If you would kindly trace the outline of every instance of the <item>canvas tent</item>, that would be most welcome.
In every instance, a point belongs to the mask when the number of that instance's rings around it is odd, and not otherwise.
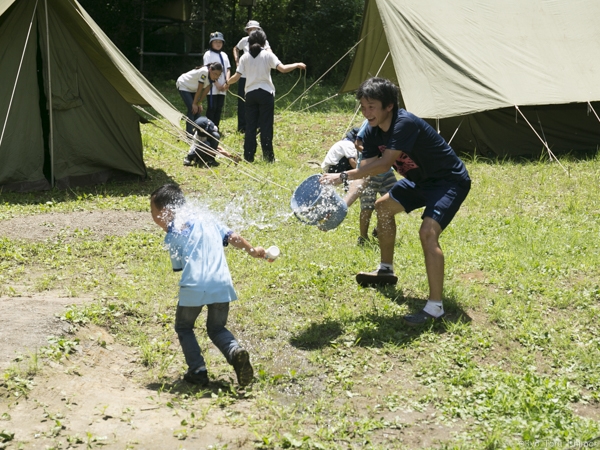
[[[444,2],[428,0],[366,0],[359,45],[341,92],[354,91],[365,78],[377,75],[394,80],[401,88],[402,102],[406,109],[426,119],[437,127],[447,140],[452,139],[452,146],[466,152],[496,155],[536,155],[545,149],[544,140],[554,153],[582,150],[596,150],[600,144],[600,103],[600,50],[600,28],[597,23],[600,12],[600,2],[593,0],[507,0],[500,2],[477,0],[453,0]]]
[[[111,179],[146,176],[138,114],[131,105],[150,106],[178,128],[182,117],[121,53],[75,0],[0,0],[0,128],[0,190],[28,191],[46,189],[52,186],[65,187],[104,182]]]

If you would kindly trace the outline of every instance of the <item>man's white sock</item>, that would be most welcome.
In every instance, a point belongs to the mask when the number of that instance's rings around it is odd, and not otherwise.
[[[439,317],[444,314],[444,310],[443,305],[441,299],[440,301],[432,300],[428,300],[426,306],[424,307],[424,311],[434,317]]]
[[[197,374],[201,371],[207,371],[207,369],[205,365],[204,365],[200,367],[195,369],[193,373],[196,374]]]
[[[393,271],[393,264],[381,263],[380,262],[379,269],[380,270]]]

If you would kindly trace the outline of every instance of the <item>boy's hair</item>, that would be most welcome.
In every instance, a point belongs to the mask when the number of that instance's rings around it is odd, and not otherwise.
[[[394,109],[398,109],[399,88],[388,79],[376,77],[372,77],[364,81],[357,90],[356,98],[359,100],[363,98],[381,101],[383,109],[393,103]]]
[[[151,195],[151,201],[160,211],[166,207],[175,207],[183,205],[185,202],[185,198],[180,186],[174,183],[169,183],[157,188]]]
[[[262,49],[266,44],[266,35],[262,29],[259,29],[252,32],[249,36],[248,42],[249,44],[249,51],[253,58],[254,58],[260,53]]]

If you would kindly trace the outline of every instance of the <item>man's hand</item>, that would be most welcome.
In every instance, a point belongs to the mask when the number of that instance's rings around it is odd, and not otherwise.
[[[321,176],[319,180],[320,183],[323,184],[337,185],[342,183],[342,180],[339,173],[326,173]]]

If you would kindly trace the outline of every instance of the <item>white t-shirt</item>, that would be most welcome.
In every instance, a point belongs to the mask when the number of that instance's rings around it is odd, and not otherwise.
[[[239,50],[244,52],[245,53],[249,52],[249,36],[245,36],[240,40],[236,46]],[[270,49],[270,46],[267,40],[265,43],[264,49],[266,50]]]
[[[229,59],[225,52],[217,52],[209,50],[205,52],[203,57],[203,61],[205,65],[212,63],[221,63],[223,66],[223,71],[217,82],[222,85],[226,82],[226,73],[231,67]],[[226,91],[220,91],[213,85],[211,89],[213,95],[226,95]]]
[[[210,83],[207,67],[200,67],[202,68],[192,70],[183,74],[178,78],[176,83],[177,89],[184,91],[191,92],[197,92],[199,83],[203,83],[203,88],[206,88]]]
[[[353,142],[345,139],[335,143],[330,149],[321,165],[322,169],[326,171],[332,166],[338,164],[343,157],[350,159],[352,158],[357,159],[357,151],[355,146]]]
[[[275,91],[275,87],[272,81],[270,72],[280,64],[282,64],[278,57],[273,53],[263,49],[255,58],[249,53],[244,53],[240,59],[238,68],[235,70],[247,79],[246,83],[245,92],[247,93],[254,90],[262,89],[274,95]]]

